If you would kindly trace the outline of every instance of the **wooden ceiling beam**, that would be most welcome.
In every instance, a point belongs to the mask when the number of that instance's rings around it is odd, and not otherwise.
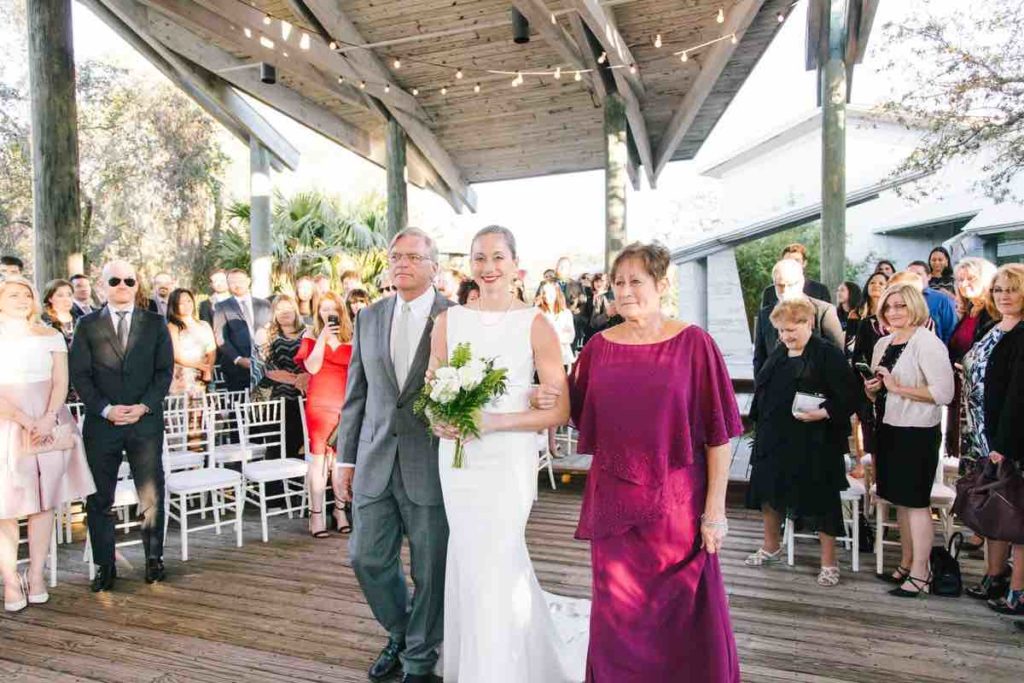
[[[597,0],[572,0],[572,4],[602,46],[609,62],[615,72],[622,71],[624,78],[634,90],[636,95],[642,97],[646,94],[636,61],[630,51],[626,41],[618,30],[611,9],[605,7]]]
[[[278,68],[298,71],[312,67],[333,79],[342,76],[354,84],[364,79],[351,66],[348,60],[331,50],[324,39],[299,27],[274,19],[269,26],[263,23],[264,13],[250,6],[233,0],[202,0],[202,4],[189,0],[142,0],[145,4],[214,34],[232,44],[238,45],[257,60],[275,64]],[[367,80],[360,90],[424,120],[428,117],[414,97],[395,87],[386,88],[387,83]]]
[[[250,105],[241,98],[222,80],[207,73],[198,72],[188,63],[146,33],[147,20],[146,8],[127,0],[82,0],[96,15],[152,63],[166,76],[244,143],[248,145],[254,137],[270,152],[276,170],[288,169],[295,170],[299,163],[300,153]]]
[[[408,111],[395,107],[390,100],[378,98],[408,135],[409,139],[432,164],[454,193],[472,211],[476,211],[476,195],[463,173],[423,118],[410,115]],[[346,44],[364,44],[364,40],[354,23],[349,19],[338,0],[305,0],[305,4],[332,38]],[[363,49],[347,53],[344,57],[337,55],[339,59],[347,59],[349,64],[364,78],[384,79],[389,83],[395,84],[396,80],[390,69],[370,50]],[[392,85],[391,92],[400,91],[397,85]],[[234,0],[214,0],[228,2]]]
[[[590,80],[597,100],[602,106],[607,96],[607,91],[603,79],[598,71],[598,66],[587,36],[587,31],[582,19],[578,13],[573,12],[568,15],[569,22],[574,38],[581,51],[585,68],[592,71],[596,77]]]
[[[697,115],[737,48],[738,44],[760,10],[766,0],[739,0],[726,15],[726,21],[721,28],[721,35],[726,36],[734,33],[738,39],[736,44],[729,40],[724,40],[714,44],[701,61],[695,58],[690,61],[700,64],[700,70],[686,94],[682,99],[662,137],[656,156],[654,171],[655,178],[659,175],[673,155],[692,125]]]

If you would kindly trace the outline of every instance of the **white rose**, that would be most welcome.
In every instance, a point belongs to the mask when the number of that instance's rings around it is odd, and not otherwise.
[[[458,370],[461,387],[467,390],[472,390],[483,381],[486,371],[486,365],[481,361],[477,360],[473,360]]]
[[[435,378],[431,385],[431,399],[442,404],[447,403],[454,399],[461,387],[458,370],[446,366],[438,369],[435,373]]]

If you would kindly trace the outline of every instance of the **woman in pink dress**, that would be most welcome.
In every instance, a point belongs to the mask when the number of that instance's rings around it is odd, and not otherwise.
[[[43,573],[54,522],[54,509],[67,501],[85,497],[95,489],[77,427],[65,404],[68,388],[67,347],[63,336],[55,330],[38,322],[38,301],[31,283],[18,277],[0,281],[0,394],[0,572],[3,578],[5,611],[18,612],[30,603],[39,604],[49,600]],[[28,517],[29,567],[26,576],[17,573],[18,519]]]
[[[729,439],[742,433],[738,409],[723,358],[711,337],[699,327],[664,317],[660,302],[667,289],[668,251],[660,246],[631,245],[625,249],[614,263],[611,274],[617,309],[626,322],[595,335],[585,346],[574,370],[571,389],[573,422],[579,430],[579,451],[593,455],[576,536],[592,543],[593,596],[586,680],[590,683],[735,683],[741,679],[717,552],[726,534],[725,497],[730,459]]]

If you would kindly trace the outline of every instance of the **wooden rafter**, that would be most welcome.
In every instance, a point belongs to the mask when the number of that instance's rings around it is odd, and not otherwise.
[[[699,111],[727,65],[746,31],[766,0],[740,0],[728,13],[720,35],[736,34],[737,44],[729,40],[723,40],[712,46],[700,65],[700,72],[681,101],[661,139],[657,153],[654,169],[655,178],[659,175],[673,155],[693,123]]]
[[[412,142],[433,165],[455,194],[473,211],[476,206],[476,195],[458,167],[440,141],[422,118],[411,115],[408,111],[394,107],[389,99],[380,99],[382,103],[407,134]],[[338,0],[306,0],[305,4],[332,38],[348,44],[361,44],[365,42],[354,23],[347,17]],[[365,79],[375,78],[393,84],[397,81],[389,68],[370,50],[357,50],[339,59],[348,59],[351,67]],[[402,91],[397,85],[392,85],[391,91]]]
[[[221,80],[208,74],[197,71],[188,63],[146,34],[145,8],[126,0],[81,0],[91,10],[125,40],[142,53],[166,76],[244,143],[248,145],[253,136],[271,153],[275,168],[279,170],[286,167],[293,170],[299,165],[299,152],[254,109]]]
[[[609,63],[617,72],[621,71],[624,78],[634,90],[637,96],[643,97],[646,92],[635,60],[629,49],[627,42],[620,33],[614,20],[611,8],[602,6],[598,0],[572,0],[572,5],[590,28],[605,52]]]

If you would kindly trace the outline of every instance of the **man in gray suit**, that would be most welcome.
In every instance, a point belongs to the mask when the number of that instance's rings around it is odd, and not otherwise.
[[[336,445],[339,456],[339,479],[343,500],[354,500],[353,530],[349,545],[349,556],[360,585],[377,620],[389,633],[389,641],[368,671],[371,681],[386,679],[402,667],[405,683],[418,683],[439,680],[432,674],[443,635],[444,584],[448,531],[438,471],[438,442],[411,409],[424,384],[434,318],[452,304],[431,286],[438,269],[437,249],[429,234],[411,227],[396,235],[388,249],[391,279],[398,296],[386,297],[357,315],[346,393]],[[410,603],[400,557],[403,533],[407,536],[411,551],[411,571],[415,592]]]

